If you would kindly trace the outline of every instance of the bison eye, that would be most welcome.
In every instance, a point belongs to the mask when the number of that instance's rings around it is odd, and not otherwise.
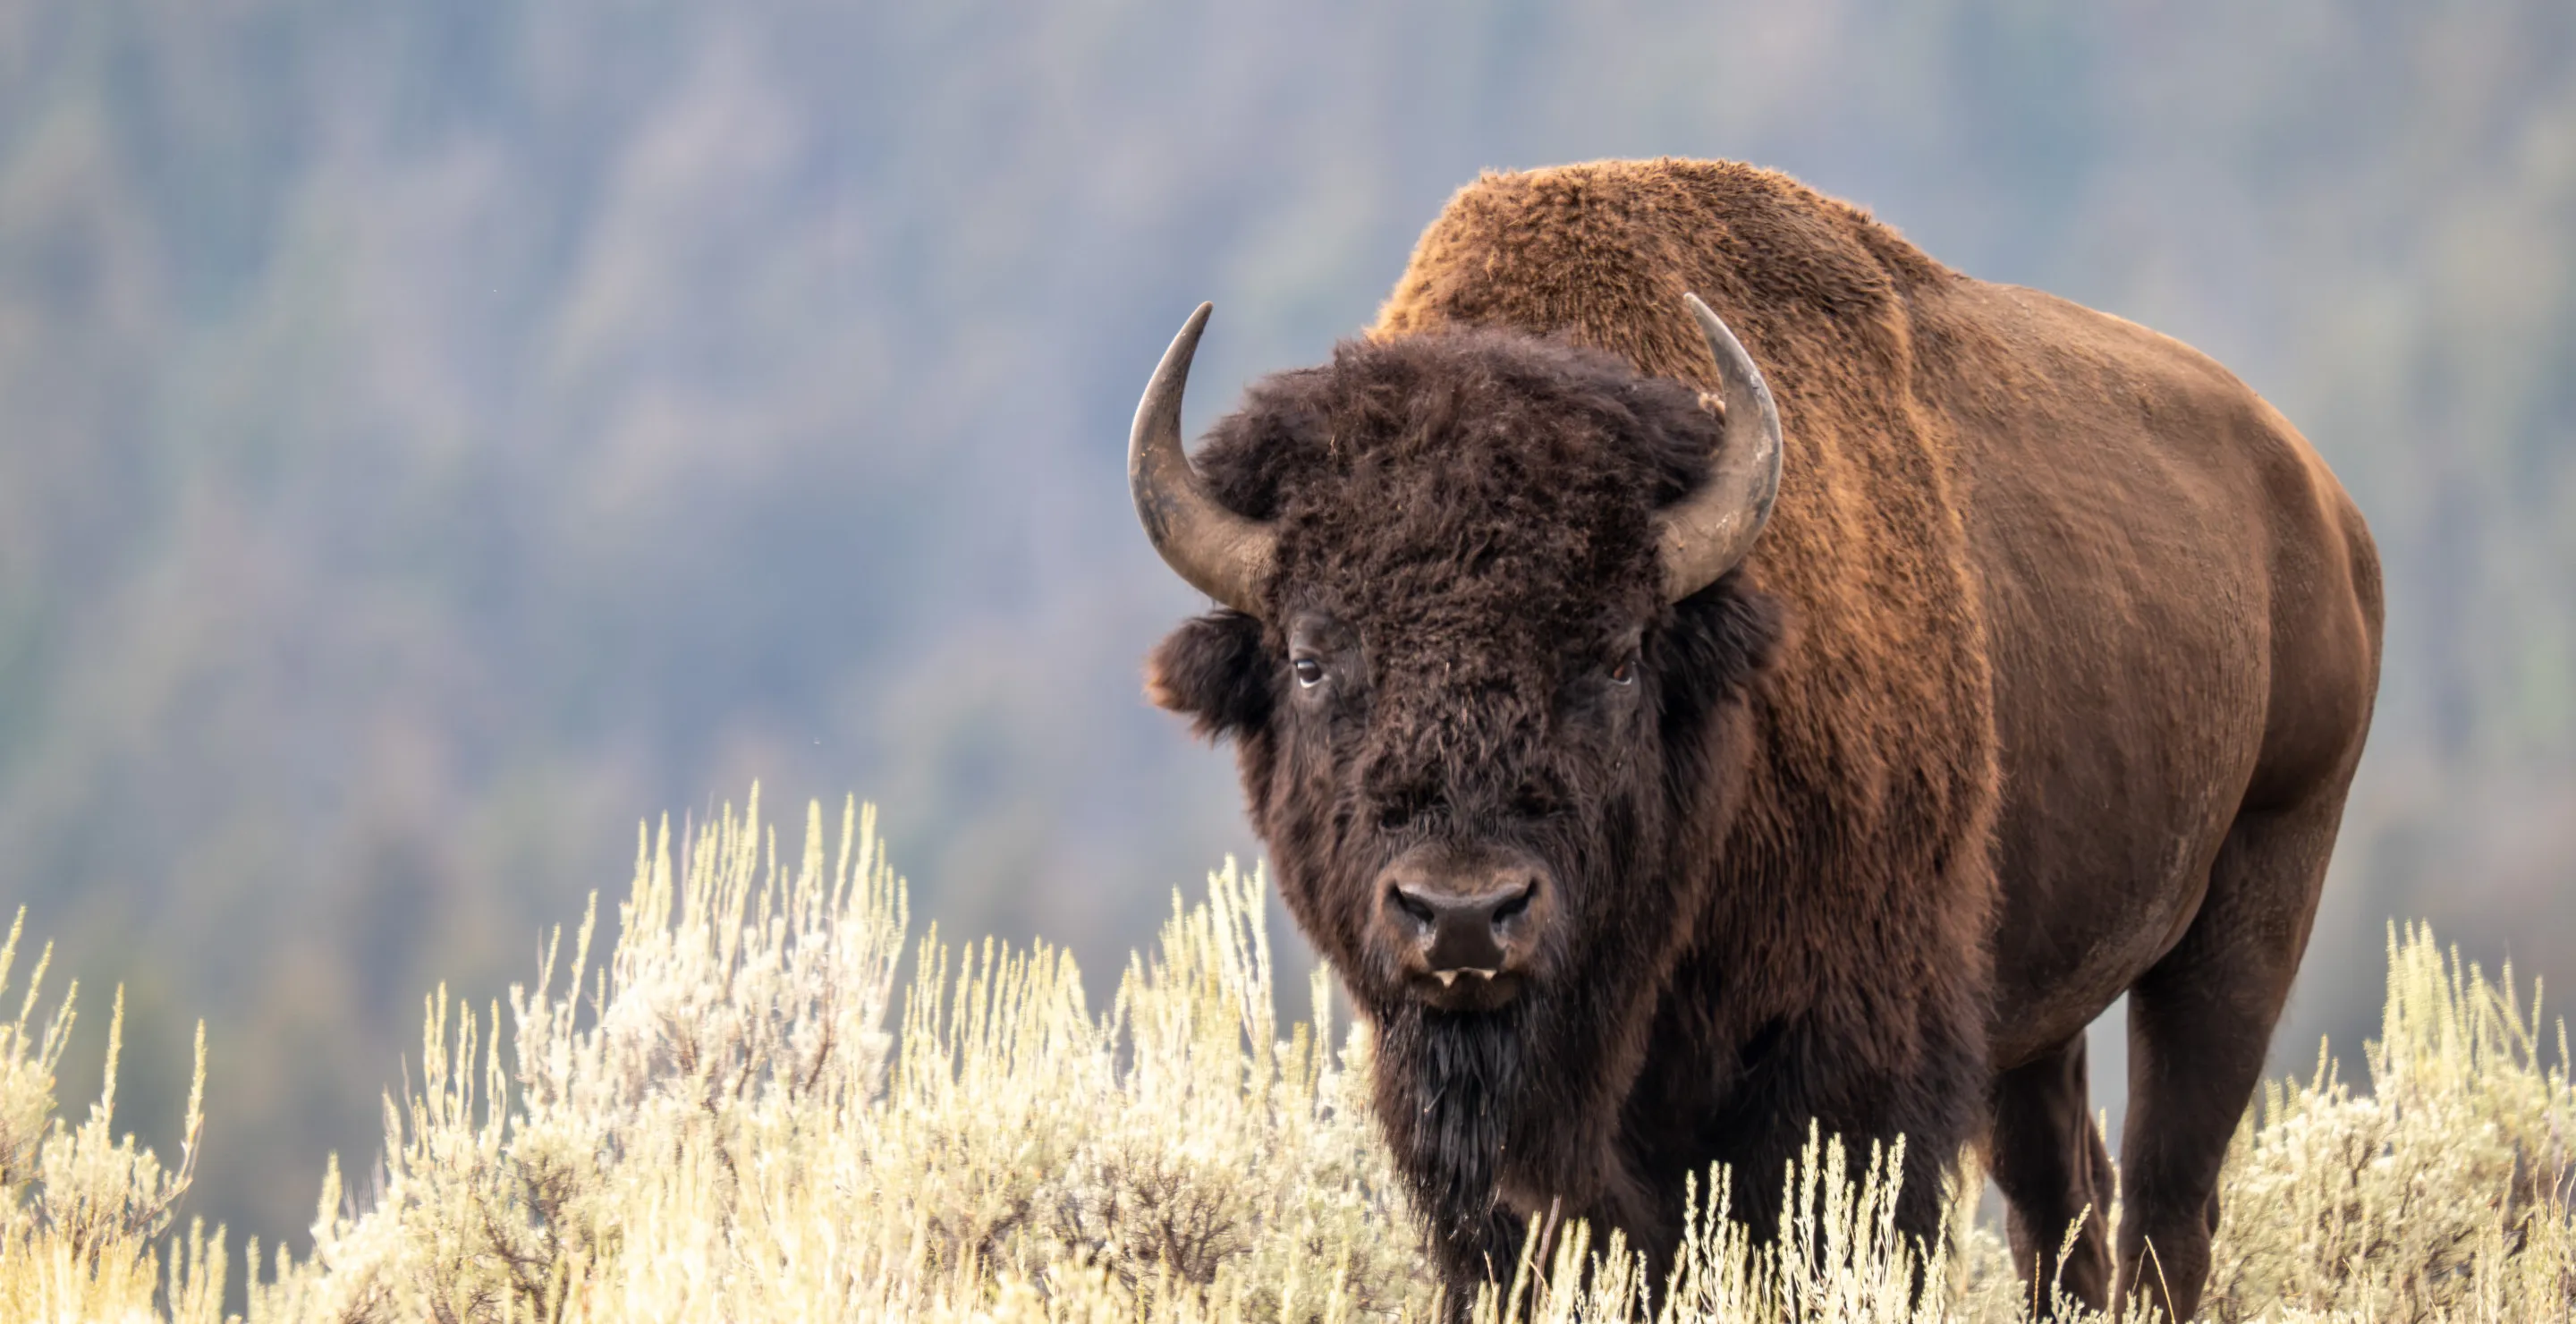
[[[1293,660],[1292,669],[1301,687],[1310,689],[1322,682],[1325,676],[1325,669],[1319,661],[1310,657],[1298,657]]]
[[[1634,684],[1636,673],[1637,659],[1632,655],[1617,663],[1608,673],[1608,677],[1612,683],[1623,686]]]

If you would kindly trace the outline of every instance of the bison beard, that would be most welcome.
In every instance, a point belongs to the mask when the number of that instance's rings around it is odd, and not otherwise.
[[[1383,1022],[1376,1106],[1417,1205],[1430,1224],[1436,1260],[1450,1283],[1506,1278],[1525,1231],[1520,1220],[1498,1203],[1499,1163],[1531,1102],[1523,1024],[1528,1009],[1516,1006],[1500,1012],[1458,1015],[1416,1009]]]
[[[1950,272],[1860,211],[1737,163],[1656,160],[1489,176],[1461,191],[1425,235],[1374,327],[1323,365],[1264,377],[1191,460],[1179,440],[1180,387],[1206,312],[1191,319],[1146,391],[1129,452],[1139,519],[1174,571],[1229,607],[1181,626],[1151,656],[1147,693],[1236,748],[1244,792],[1290,910],[1379,1033],[1376,1113],[1429,1228],[1453,1312],[1516,1259],[1530,1219],[1589,1218],[1669,1266],[1689,1178],[1730,1164],[1735,1212],[1766,1236],[1778,1219],[1782,1168],[1814,1124],[1857,1141],[1907,1140],[1899,1229],[1939,1237],[1945,1170],[1981,1137],[2010,1208],[2018,1267],[2098,1308],[2131,1291],[2186,1319],[2206,1277],[2219,1166],[2297,967],[2375,695],[2381,608],[2377,562],[2361,518],[2302,437],[2239,381],[2183,345],[2112,317]],[[2084,1027],[2123,991],[2131,998],[2132,1096],[2116,1257],[2107,1224],[2109,1164],[2083,1086]]]

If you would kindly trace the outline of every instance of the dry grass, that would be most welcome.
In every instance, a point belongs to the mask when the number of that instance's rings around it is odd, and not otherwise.
[[[864,812],[845,810],[830,858],[820,807],[809,808],[802,855],[782,861],[755,799],[684,842],[644,840],[614,950],[594,967],[592,917],[501,1008],[429,1000],[416,1090],[387,1102],[384,1165],[362,1204],[327,1177],[308,1258],[249,1244],[249,1321],[726,1319],[1265,1320],[1423,1319],[1435,1306],[1409,1218],[1366,1114],[1368,1037],[1331,1033],[1320,976],[1308,1021],[1277,1023],[1258,880],[1227,867],[1198,907],[1176,906],[1153,959],[1132,961],[1113,1008],[1093,1014],[1064,954],[922,940],[909,993],[894,996],[907,931],[904,898]],[[2325,1062],[2311,1081],[2270,1086],[2233,1150],[2209,1309],[2214,1319],[2552,1321],[2576,1316],[2576,1110],[2562,1028],[2549,1066],[2539,1010],[2414,930],[2393,934],[2386,1036],[2368,1049],[2373,1091],[2355,1094]],[[1617,1237],[1595,1246],[1581,1227],[1478,1304],[1488,1320],[2007,1321],[2026,1313],[1997,1237],[1968,1220],[1923,1270],[1948,1289],[1909,1303],[1912,1251],[1891,1231],[1890,1156],[1852,1154],[1821,1136],[1791,1173],[1719,1175],[1657,1313]],[[230,1264],[222,1235],[170,1227],[197,1136],[193,1103],[175,1169],[113,1134],[113,1045],[106,1093],[79,1127],[50,1119],[72,993],[40,1024],[41,957],[0,1052],[0,1320],[218,1320]],[[1728,1182],[1786,1178],[1802,1215],[1775,1246],[1754,1246],[1724,1217]],[[19,943],[0,954],[0,996]]]

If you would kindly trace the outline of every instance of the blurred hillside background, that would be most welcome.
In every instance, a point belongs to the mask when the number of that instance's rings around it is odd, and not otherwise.
[[[1748,158],[1868,206],[1958,270],[2049,289],[2185,338],[2233,367],[2308,432],[2372,519],[2389,571],[2388,665],[2380,715],[2279,1061],[2303,1069],[2329,1030],[2351,1063],[2377,1008],[2385,918],[2426,915],[2477,954],[2568,985],[2576,963],[2576,8],[2561,0],[2453,4],[1674,3],[904,4],[226,0],[22,0],[0,6],[0,908],[26,904],[88,1008],[62,1091],[72,1116],[94,1089],[112,985],[129,990],[122,1116],[166,1146],[201,1014],[214,1054],[198,1211],[300,1246],[327,1148],[367,1167],[427,990],[441,981],[480,1004],[531,973],[541,929],[625,884],[639,815],[702,808],[762,778],[774,810],[854,791],[879,800],[916,909],[948,932],[1068,941],[1101,988],[1183,887],[1230,850],[1252,855],[1229,764],[1137,698],[1140,655],[1196,603],[1136,532],[1121,479],[1126,421],[1153,359],[1193,302],[1219,305],[1191,401],[1200,427],[1255,373],[1311,361],[1370,318],[1422,225],[1478,170],[1654,153]]]

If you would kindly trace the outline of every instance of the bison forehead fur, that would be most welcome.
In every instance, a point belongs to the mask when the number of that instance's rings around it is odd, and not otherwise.
[[[1463,190],[1428,230],[1374,327],[1323,365],[1264,378],[1200,451],[1197,470],[1222,506],[1263,530],[1263,582],[1165,639],[1149,663],[1149,693],[1237,747],[1248,803],[1292,909],[1380,1033],[1377,1114],[1426,1218],[1454,1299],[1517,1255],[1525,1220],[1551,1212],[1619,1227],[1659,1261],[1674,1249],[1687,1177],[1732,1163],[1735,1211],[1764,1228],[1778,1216],[1780,1166],[1810,1126],[1908,1145],[1901,1227],[1938,1236],[1943,1176],[1963,1144],[1987,1138],[2026,1269],[2083,1216],[2062,1281],[2097,1306],[2135,1280],[2187,1317],[2204,1275],[2218,1164],[2296,967],[2375,691],[2381,606],[2377,564],[2358,514],[2295,429],[2217,365],[2161,335],[2037,294],[1959,277],[1862,213],[1765,170],[1660,160],[1489,176]],[[1658,515],[1702,485],[1722,429],[1702,395],[1722,385],[1682,295],[1714,306],[1767,378],[1786,441],[1777,502],[1748,560],[1676,604],[1657,573]],[[2120,1250],[2107,1240],[2107,1162],[2083,1090],[2082,1028],[2124,990],[2147,1071],[2138,1075]],[[1512,935],[1510,989],[1478,1002],[1422,978],[1457,915]],[[1406,862],[1437,846],[1514,885],[1471,896],[1412,891]],[[1545,922],[1497,917],[1539,895]]]
[[[1246,408],[1220,423],[1198,461],[1230,506],[1275,522],[1283,537],[1275,594],[1335,596],[1345,609],[1391,621],[1434,611],[1481,632],[1506,619],[1563,634],[1596,627],[1604,617],[1641,611],[1651,601],[1650,524],[1654,511],[1696,483],[1717,437],[1717,422],[1680,383],[1644,377],[1611,354],[1506,333],[1466,330],[1342,345],[1328,366],[1274,375],[1253,387]],[[1542,605],[1523,596],[1532,587],[1553,591]]]
[[[1288,633],[1299,619],[1328,619],[1356,642],[1364,672],[1345,678],[1361,699],[1309,729],[1343,736],[1330,743],[1344,769],[1366,775],[1351,792],[1378,801],[1433,791],[1452,817],[1509,815],[1514,796],[1560,810],[1571,787],[1520,783],[1572,775],[1563,756],[1586,739],[1582,686],[1652,624],[1649,643],[1695,671],[1663,689],[1694,712],[1729,692],[1768,655],[1767,626],[1738,619],[1768,615],[1740,590],[1695,604],[1689,630],[1657,600],[1653,516],[1699,478],[1718,428],[1688,387],[1642,376],[1609,354],[1528,338],[1471,330],[1346,345],[1325,368],[1280,374],[1255,386],[1247,407],[1221,423],[1198,461],[1228,505],[1264,517],[1278,532],[1278,551],[1263,619],[1229,618],[1240,638],[1230,653],[1250,675],[1224,678],[1210,703],[1187,704],[1211,728],[1279,735],[1262,722],[1288,691]],[[1183,633],[1156,658],[1156,676],[1217,681],[1215,662],[1191,657],[1197,634]]]

